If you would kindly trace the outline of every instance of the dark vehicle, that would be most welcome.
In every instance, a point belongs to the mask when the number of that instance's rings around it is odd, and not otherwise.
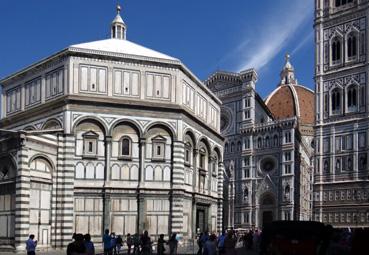
[[[260,250],[260,255],[321,255],[326,254],[332,231],[332,227],[324,225],[323,223],[310,221],[275,221],[264,226],[261,237]]]

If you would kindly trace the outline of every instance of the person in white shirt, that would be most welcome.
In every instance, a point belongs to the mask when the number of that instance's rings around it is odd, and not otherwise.
[[[37,244],[37,240],[34,241],[35,236],[32,234],[28,237],[30,238],[26,241],[26,245],[27,255],[35,255],[35,252]]]

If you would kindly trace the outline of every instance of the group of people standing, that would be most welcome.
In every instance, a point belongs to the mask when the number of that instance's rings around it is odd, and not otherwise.
[[[143,235],[138,235],[137,233],[132,236],[129,234],[127,234],[127,238],[125,242],[127,245],[127,255],[133,254],[148,255],[152,254],[153,247],[153,243],[148,233],[148,231],[144,231]],[[106,229],[103,238],[104,255],[118,255],[123,245],[123,241],[120,235],[116,237],[114,233],[110,234],[108,229]],[[177,255],[177,250],[178,242],[176,233],[173,233],[168,241],[164,240],[164,234],[161,234],[158,240],[157,245],[157,255],[163,255],[165,251],[165,245],[169,245],[169,255]]]
[[[252,250],[253,246],[257,247],[259,242],[260,234],[257,230],[255,232],[251,230],[247,232],[242,236],[241,234],[236,232],[232,229],[227,231],[223,230],[218,236],[215,234],[210,234],[206,231],[207,232],[202,233],[198,236],[197,243],[199,248],[197,254],[198,255],[218,255],[216,254],[232,255],[236,254],[236,247],[239,242],[242,242],[242,246]]]

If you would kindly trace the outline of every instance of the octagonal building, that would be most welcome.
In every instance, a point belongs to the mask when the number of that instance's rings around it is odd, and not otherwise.
[[[223,166],[222,162],[223,140],[220,134],[220,100],[179,60],[126,40],[126,27],[117,8],[117,15],[111,25],[111,39],[72,45],[1,80],[2,92],[0,130],[0,246],[9,246],[22,250],[29,234],[34,234],[39,242],[38,247],[64,247],[70,242],[73,233],[90,233],[95,241],[100,242],[103,230],[108,229],[120,235],[139,233],[146,229],[154,239],[160,234],[179,233],[185,239],[192,238],[198,230],[219,231],[222,227],[222,194]]]

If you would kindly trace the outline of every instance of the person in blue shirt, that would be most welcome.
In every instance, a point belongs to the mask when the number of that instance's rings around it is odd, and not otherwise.
[[[37,240],[34,241],[35,236],[32,234],[28,237],[30,238],[26,241],[26,245],[27,255],[35,255],[35,252],[37,244]]]
[[[219,254],[224,254],[224,241],[226,236],[225,234],[225,230],[223,230],[221,235],[218,238],[218,246]]]
[[[104,251],[104,255],[110,255],[112,254],[111,239],[112,239],[110,235],[109,234],[109,229],[106,229],[104,234],[103,237],[103,243]]]
[[[84,237],[84,242],[86,249],[86,254],[89,255],[95,255],[95,250],[93,242],[92,243],[90,234],[86,234]]]

